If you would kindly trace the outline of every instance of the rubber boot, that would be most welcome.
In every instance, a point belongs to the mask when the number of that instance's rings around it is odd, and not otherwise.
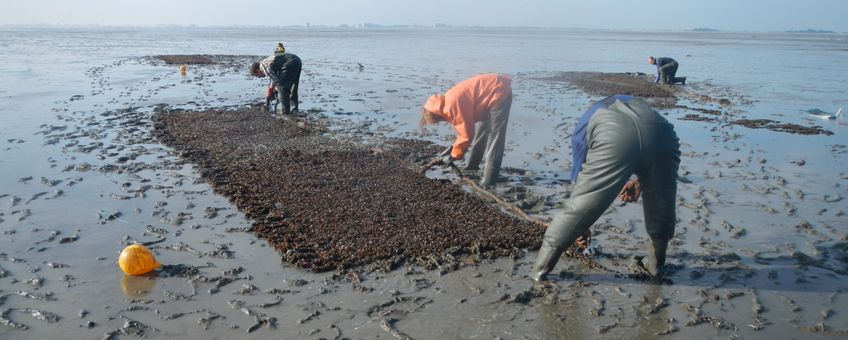
[[[665,263],[668,240],[664,241],[658,241],[652,240],[649,246],[648,255],[642,261],[643,266],[652,276],[657,277],[661,276],[663,268]]]
[[[491,190],[496,188],[496,184],[491,180],[487,180],[484,175],[484,178],[480,181],[479,186],[484,189],[487,190],[491,191]]]
[[[552,271],[559,259],[563,250],[547,245],[543,242],[531,271],[530,278],[537,282],[545,281],[547,274]]]

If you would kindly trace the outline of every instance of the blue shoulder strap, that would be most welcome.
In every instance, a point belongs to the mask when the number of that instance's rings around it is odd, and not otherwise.
[[[626,101],[633,99],[633,96],[623,95],[612,95],[595,103],[586,110],[579,120],[572,137],[572,160],[571,179],[572,183],[576,182],[579,173],[582,169],[582,165],[585,163],[588,150],[588,144],[587,127],[591,118],[597,110],[607,107],[617,100]]]

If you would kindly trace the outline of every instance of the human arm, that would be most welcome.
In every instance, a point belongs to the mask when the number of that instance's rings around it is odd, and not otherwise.
[[[463,158],[466,151],[470,145],[470,144],[475,132],[473,123],[461,122],[460,124],[453,126],[457,133],[457,136],[452,146],[452,150],[450,154],[453,159],[458,160]]]
[[[271,81],[271,85],[274,86],[280,81],[280,72],[276,71],[275,72],[272,68],[268,68],[266,72]]]
[[[662,77],[661,66],[659,59],[656,63],[656,69],[657,67],[656,76],[654,83],[657,84],[659,83]]]
[[[668,64],[669,64],[675,61],[674,59],[667,57],[661,57],[656,59],[657,74],[657,78],[655,79],[655,83],[659,83],[662,79],[662,75],[663,73],[662,68]]]

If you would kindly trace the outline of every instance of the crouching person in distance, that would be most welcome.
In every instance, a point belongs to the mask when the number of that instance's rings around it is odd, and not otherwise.
[[[657,67],[657,76],[654,82],[668,85],[679,84],[685,85],[687,77],[676,77],[677,70],[680,64],[674,59],[667,57],[654,58],[652,55],[648,59],[648,63]]]

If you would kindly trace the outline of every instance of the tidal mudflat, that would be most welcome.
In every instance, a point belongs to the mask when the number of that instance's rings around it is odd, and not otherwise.
[[[0,338],[519,338],[768,338],[781,337],[842,338],[846,332],[845,288],[848,232],[845,224],[846,138],[844,120],[824,120],[807,114],[808,109],[836,110],[839,81],[833,74],[839,43],[782,36],[715,35],[524,31],[510,34],[525,63],[486,60],[489,44],[503,46],[503,32],[379,32],[288,32],[288,48],[306,60],[301,84],[302,116],[281,118],[260,115],[262,84],[245,76],[245,66],[263,52],[258,46],[277,37],[251,30],[153,29],[139,32],[116,29],[55,31],[17,29],[2,36],[5,78],[1,87],[0,163]],[[679,222],[670,255],[668,280],[650,281],[630,267],[633,257],[643,255],[645,239],[640,204],[614,205],[593,228],[596,253],[589,259],[563,259],[548,284],[535,285],[526,278],[534,254],[534,229],[512,219],[498,204],[462,200],[497,218],[498,232],[485,235],[489,240],[520,236],[497,254],[450,247],[418,261],[349,261],[340,269],[315,260],[326,248],[295,249],[290,255],[254,232],[259,218],[287,212],[270,201],[297,197],[253,196],[242,205],[215,183],[228,168],[214,169],[193,154],[200,145],[230,145],[232,151],[209,154],[225,161],[248,184],[276,178],[234,159],[294,154],[284,132],[316,141],[304,154],[355,147],[355,153],[293,160],[285,181],[357,186],[359,170],[379,169],[377,176],[398,171],[397,186],[428,186],[415,194],[448,193],[459,198],[473,194],[451,169],[432,169],[423,177],[405,172],[451,141],[453,133],[446,127],[417,130],[417,112],[425,97],[475,72],[500,71],[514,77],[515,98],[502,180],[493,194],[537,220],[548,221],[568,194],[569,136],[579,113],[601,96],[562,76],[569,72],[599,72],[578,75],[589,84],[627,75],[637,88],[649,83],[641,40],[661,41],[655,48],[674,45],[680,35],[699,44],[686,45],[690,57],[677,58],[690,80],[685,87],[672,87],[656,107],[675,124],[683,147],[678,207]],[[165,266],[152,276],[124,277],[114,262],[125,244],[147,243]],[[239,124],[278,142],[264,146],[247,137],[229,141],[188,134],[205,125],[222,128]],[[770,54],[737,79],[708,66],[730,54]],[[787,65],[797,52],[817,60],[815,88],[800,87]],[[330,198],[287,204],[331,205],[335,208],[380,203],[364,184],[348,201]],[[156,135],[165,113],[180,124],[182,143],[204,142],[186,150]],[[409,56],[401,51],[438,41],[464,51],[448,64],[433,51]],[[32,57],[47,57],[30,43],[35,38],[54,42],[50,55],[60,62],[40,68],[27,66]],[[599,46],[616,46],[607,52],[617,60],[640,53],[632,65],[582,57],[581,52]],[[160,56],[195,57],[184,77]],[[335,179],[315,168],[356,164]],[[372,54],[358,43],[380,38],[380,53]],[[780,128],[783,124],[830,133],[800,134]],[[754,120],[777,129],[752,129],[739,121]],[[562,49],[556,60],[539,57],[552,48]],[[377,253],[391,244],[349,250]],[[428,237],[406,240],[424,250]],[[388,209],[360,218],[389,218]],[[231,43],[247,33],[256,38],[248,43]],[[143,41],[162,41],[167,47],[148,47]],[[463,244],[463,232],[454,239],[434,238]],[[621,45],[622,35],[634,42]],[[321,272],[307,270],[313,262]]]

